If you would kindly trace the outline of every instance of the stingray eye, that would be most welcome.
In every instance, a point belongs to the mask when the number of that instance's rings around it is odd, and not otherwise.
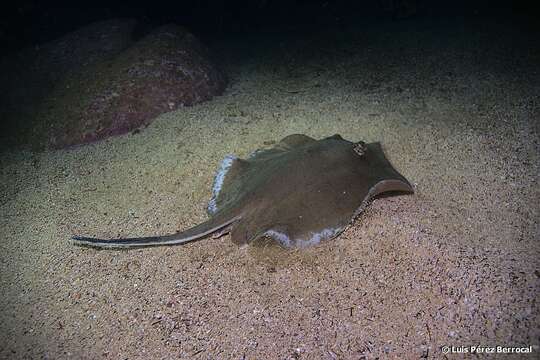
[[[361,156],[365,155],[367,148],[366,142],[360,141],[353,145],[353,151],[360,156]]]

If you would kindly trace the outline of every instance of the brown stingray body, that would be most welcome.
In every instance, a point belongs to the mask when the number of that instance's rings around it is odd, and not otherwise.
[[[76,244],[95,247],[112,248],[179,244],[198,239],[220,230],[230,232],[232,241],[238,244],[246,244],[264,236],[273,238],[285,246],[303,247],[337,236],[367,204],[370,199],[378,194],[391,191],[412,192],[411,184],[394,169],[385,157],[379,143],[366,144],[362,142],[352,143],[337,135],[319,140],[303,135],[295,134],[285,138],[271,149],[255,151],[246,160],[229,156],[223,161],[214,181],[213,196],[208,205],[209,220],[190,229],[176,234],[156,237],[106,240],[81,237],[73,237]]]

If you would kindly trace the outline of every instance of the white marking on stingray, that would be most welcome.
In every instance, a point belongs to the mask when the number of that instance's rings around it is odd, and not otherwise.
[[[247,159],[251,159],[258,155],[260,153],[266,151],[263,149],[257,149],[248,154]]]
[[[288,235],[282,232],[274,230],[267,230],[263,235],[269,236],[277,240],[285,247],[298,247],[302,248],[307,247],[318,244],[323,240],[329,239],[335,237],[343,231],[343,226],[338,228],[326,228],[319,232],[310,232],[310,238],[306,239],[298,239],[297,241],[293,241]]]
[[[271,237],[277,240],[285,247],[291,247],[291,241],[289,237],[284,233],[278,231],[272,230],[267,230],[263,235]]]
[[[233,155],[227,155],[222,161],[218,171],[215,176],[212,191],[212,197],[208,204],[208,213],[215,214],[218,210],[216,202],[220,192],[222,188],[223,182],[226,175],[233,163],[233,161],[237,159],[237,157]]]

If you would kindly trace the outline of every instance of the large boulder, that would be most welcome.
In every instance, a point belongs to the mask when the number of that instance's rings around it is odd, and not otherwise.
[[[52,92],[67,79],[119,54],[133,43],[132,35],[134,31],[136,22],[131,19],[113,19],[92,24],[72,32],[60,38],[39,46],[29,47],[9,56],[0,59],[0,79],[3,90],[0,94],[0,146],[5,147],[20,144],[30,143],[35,144],[44,142],[44,135],[36,129],[43,129],[40,111],[40,104],[50,98]],[[35,134],[40,134],[36,139]]]
[[[191,34],[182,27],[175,25],[166,25],[155,30],[121,50],[98,59],[89,57],[89,61],[79,60],[76,67],[55,81],[55,85],[42,99],[36,109],[35,115],[39,122],[33,124],[33,139],[42,138],[47,146],[55,148],[62,148],[96,141],[111,136],[122,134],[149,124],[157,115],[185,106],[189,106],[209,99],[222,93],[226,85],[225,77],[215,66],[207,49]]]

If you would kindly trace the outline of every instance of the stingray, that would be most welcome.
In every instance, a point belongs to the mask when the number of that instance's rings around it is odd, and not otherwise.
[[[295,134],[286,137],[270,149],[257,150],[244,159],[229,155],[222,162],[215,177],[212,196],[207,208],[209,219],[201,224],[172,235],[108,240],[76,236],[71,239],[75,244],[99,248],[123,248],[183,244],[216,233],[220,235],[228,233],[235,244],[248,244],[262,237],[272,238],[285,247],[305,247],[337,236],[345,229],[376,195],[389,192],[413,193],[413,187],[401,174],[397,172],[386,158],[379,143],[350,142],[337,135],[317,140],[302,134]]]

